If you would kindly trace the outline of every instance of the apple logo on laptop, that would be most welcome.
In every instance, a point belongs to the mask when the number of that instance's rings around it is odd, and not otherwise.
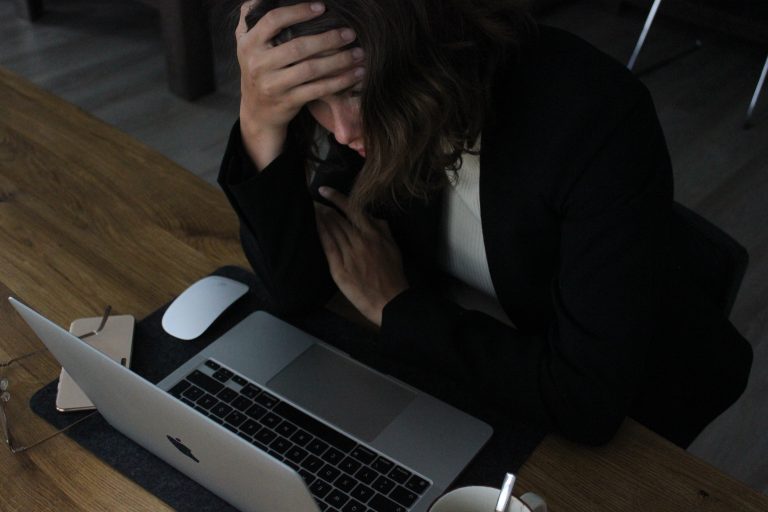
[[[193,455],[191,450],[178,438],[174,438],[167,434],[167,439],[183,454],[195,461],[197,463],[201,462]]]

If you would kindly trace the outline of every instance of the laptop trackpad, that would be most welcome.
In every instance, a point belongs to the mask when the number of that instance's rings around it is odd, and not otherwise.
[[[372,442],[387,425],[415,398],[415,394],[402,386],[316,343],[298,357],[268,382],[269,387],[309,411],[366,442]]]

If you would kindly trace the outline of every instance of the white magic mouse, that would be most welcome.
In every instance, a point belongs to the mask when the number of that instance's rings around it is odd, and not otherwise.
[[[208,276],[194,283],[180,294],[168,307],[162,318],[162,326],[165,331],[175,337],[185,340],[192,340],[204,333],[211,324],[231,305],[248,291],[249,287],[242,283],[229,278],[218,276]]]

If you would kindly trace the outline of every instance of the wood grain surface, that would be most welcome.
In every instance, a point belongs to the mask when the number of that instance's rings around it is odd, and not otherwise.
[[[545,497],[552,511],[570,511],[581,510],[613,512],[712,512],[716,511],[747,512],[768,511],[768,498],[720,472],[708,464],[670,443],[632,420],[626,420],[619,433],[607,446],[596,448],[579,446],[554,436],[547,437],[526,463],[520,474],[519,492],[534,491]]]
[[[24,353],[40,345],[4,298],[13,294],[64,327],[74,318],[98,315],[108,303],[116,313],[130,313],[140,319],[182,291],[189,283],[224,264],[246,265],[238,242],[236,218],[219,190],[186,172],[162,156],[102,122],[0,69],[0,298],[0,357],[4,360]],[[0,511],[58,510],[164,510],[166,506],[108,467],[65,436],[59,436],[17,457],[0,446]],[[22,382],[13,391],[26,396],[57,376],[59,368],[48,358],[35,358],[35,364],[24,364]],[[15,422],[30,430],[30,438],[42,437],[51,429],[30,412]]]
[[[0,298],[0,358],[4,359],[31,350],[40,344],[3,299],[10,294],[20,298],[60,325],[68,325],[72,318],[97,315],[108,302],[119,313],[129,313],[141,318],[183,290],[191,282],[224,264],[246,265],[238,242],[236,218],[221,192],[126,135],[18,77],[0,68]],[[555,512],[588,511],[768,511],[768,499],[670,444],[629,420],[614,441],[599,449],[576,446],[550,435],[521,470],[518,491],[534,490],[546,498]],[[0,448],[0,511],[167,510],[166,506],[65,437],[60,435],[41,446],[15,456]],[[59,367],[46,357],[24,366],[21,391],[31,391],[55,377]],[[47,426],[30,414],[23,426],[44,435]]]

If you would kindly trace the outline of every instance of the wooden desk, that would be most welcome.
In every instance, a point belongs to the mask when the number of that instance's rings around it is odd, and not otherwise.
[[[190,282],[224,264],[247,265],[239,245],[236,219],[222,193],[138,142],[0,68],[0,302],[0,359],[24,352],[38,342],[4,300],[9,293],[18,296],[62,326],[74,318],[98,314],[107,302],[119,313],[131,313],[140,319],[182,291]],[[676,448],[630,420],[610,445],[597,449],[578,447],[550,435],[521,470],[517,491],[535,490],[547,499],[553,512],[606,511],[710,511],[735,512],[768,511],[768,499]],[[70,510],[169,510],[166,506],[64,436],[59,436],[30,452],[14,456],[0,445],[0,511]],[[56,364],[49,362],[28,368],[31,382],[47,383],[57,375]]]

